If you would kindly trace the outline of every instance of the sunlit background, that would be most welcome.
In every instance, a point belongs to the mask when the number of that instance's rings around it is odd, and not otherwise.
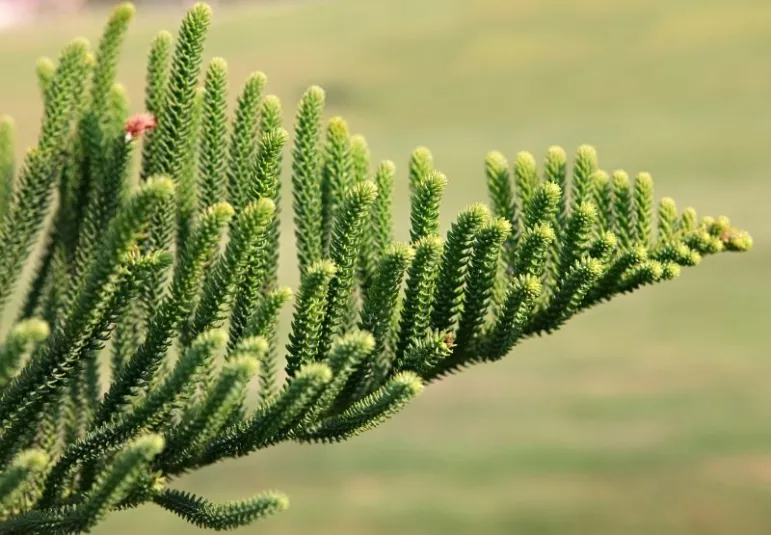
[[[583,142],[596,145],[605,170],[651,171],[659,196],[670,196],[704,214],[730,216],[734,224],[751,230],[756,245],[750,253],[709,258],[674,281],[621,298],[578,316],[554,336],[523,342],[505,361],[468,370],[431,387],[397,417],[376,430],[339,446],[284,445],[198,471],[174,484],[216,500],[243,498],[272,487],[290,494],[290,510],[239,532],[279,535],[636,534],[708,534],[767,535],[771,532],[771,390],[769,238],[771,127],[771,4],[765,0],[346,0],[274,1],[217,4],[205,55],[227,58],[233,97],[250,71],[261,70],[268,75],[268,90],[282,98],[290,127],[298,97],[312,83],[327,88],[327,116],[344,115],[354,133],[365,134],[375,159],[394,159],[399,169],[397,212],[399,237],[408,237],[406,165],[411,149],[425,144],[449,179],[443,210],[444,227],[463,206],[486,197],[482,161],[489,150],[498,149],[511,158],[522,149],[541,157],[550,145],[561,145],[571,153]],[[11,20],[11,1],[0,2],[0,64],[0,113],[10,112],[18,122],[23,148],[33,144],[42,112],[33,70],[40,55],[55,57],[66,42],[79,34],[97,40],[106,13],[69,7],[42,17]],[[141,111],[145,57],[152,37],[160,28],[175,31],[186,5],[145,1],[132,25],[119,75],[131,95],[133,111]],[[151,505],[111,515],[96,534],[191,534],[199,531],[165,511]],[[284,196],[283,282],[297,287],[289,194]]]

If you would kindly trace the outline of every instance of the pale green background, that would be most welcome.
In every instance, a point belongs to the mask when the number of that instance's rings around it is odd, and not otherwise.
[[[290,493],[291,510],[239,533],[290,534],[695,534],[767,535],[771,529],[771,360],[769,353],[768,208],[771,135],[771,4],[762,0],[518,0],[391,0],[386,2],[342,0],[217,9],[206,54],[228,58],[234,92],[252,69],[267,73],[269,90],[283,98],[290,122],[300,93],[313,82],[328,88],[329,114],[344,114],[354,132],[365,133],[376,158],[393,158],[399,166],[398,225],[402,239],[407,228],[405,169],[410,150],[424,143],[450,180],[443,206],[444,224],[465,204],[486,198],[482,158],[493,148],[512,156],[519,150],[530,150],[540,158],[550,144],[560,144],[572,153],[581,142],[597,145],[603,168],[652,172],[659,196],[669,195],[703,213],[729,215],[736,224],[751,230],[756,243],[752,253],[711,258],[676,281],[623,298],[581,315],[552,337],[527,341],[502,363],[475,368],[432,387],[393,421],[342,446],[280,446],[236,462],[226,462],[185,478],[179,485],[216,500],[242,498],[268,487]],[[17,117],[25,146],[33,143],[40,111],[33,69],[36,56],[55,55],[68,38],[81,34],[96,40],[104,16],[68,18],[0,36],[0,109]],[[162,27],[175,31],[181,10],[161,14],[143,13],[132,27],[119,77],[129,88],[135,112],[141,109],[144,57],[153,34]],[[195,533],[199,531],[153,505],[113,516],[95,532],[102,535]],[[284,281],[296,284],[288,207],[285,203]]]

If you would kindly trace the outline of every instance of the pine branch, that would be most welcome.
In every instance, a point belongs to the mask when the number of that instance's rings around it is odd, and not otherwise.
[[[250,253],[265,243],[274,212],[274,205],[271,200],[263,198],[248,205],[236,216],[228,245],[224,254],[215,264],[205,281],[200,300],[190,327],[185,336],[187,341],[204,330],[217,326],[225,319],[226,313],[236,289],[236,284],[243,272],[245,265],[250,259]]]
[[[24,490],[25,485],[29,485],[33,477],[44,470],[48,463],[48,457],[44,452],[37,450],[27,450],[20,453],[11,464],[9,468],[0,475],[0,505],[2,509],[0,513],[0,520],[5,520],[10,512],[12,512],[18,505],[17,501],[19,496]]]
[[[302,429],[296,433],[295,439],[302,442],[337,442],[348,439],[378,426],[391,417],[400,410],[423,390],[423,384],[415,374],[408,372],[402,372],[394,377],[377,391],[352,405],[347,411],[340,415],[323,420],[315,426],[306,429]]]
[[[261,95],[267,80],[265,75],[260,72],[255,72],[247,79],[237,99],[235,115],[233,121],[227,171],[228,200],[237,211],[256,198],[248,193],[247,187],[253,180],[252,175],[259,137],[259,114]]]
[[[80,39],[74,41],[62,52],[57,69],[48,91],[52,103],[45,110],[37,148],[28,151],[17,179],[16,189],[0,224],[0,242],[4,244],[3,253],[0,257],[0,309],[8,297],[36,234],[42,225],[50,200],[52,186],[60,156],[60,150],[69,131],[75,110],[76,96],[81,92],[86,69],[87,41]]]
[[[431,173],[434,169],[434,165],[433,156],[427,147],[417,147],[411,154],[408,167],[408,174],[410,194],[414,195],[417,184]]]
[[[170,294],[163,299],[156,314],[151,321],[147,336],[130,360],[126,363],[106,394],[98,411],[97,423],[101,423],[109,420],[128,399],[131,393],[136,389],[146,387],[154,376],[169,346],[172,334],[190,314],[192,308],[191,299],[200,287],[209,260],[218,246],[223,230],[234,213],[231,206],[225,203],[219,203],[202,212],[199,222],[180,263],[175,271]]]
[[[160,179],[150,182],[130,199],[111,223],[105,238],[105,243],[87,276],[83,289],[63,328],[54,332],[54,338],[45,352],[29,363],[0,399],[0,416],[7,430],[8,423],[22,421],[25,416],[36,414],[40,407],[46,403],[48,397],[59,388],[104,318],[104,314],[108,311],[111,298],[117,291],[116,276],[120,271],[121,261],[135,246],[137,235],[148,222],[154,209],[173,193],[173,187],[169,179]],[[15,438],[5,433],[0,442],[5,443]]]
[[[381,384],[389,372],[396,357],[393,337],[398,315],[398,306],[404,279],[408,269],[415,255],[414,249],[405,244],[395,243],[387,249],[381,258],[371,289],[366,295],[359,325],[360,329],[370,332],[374,336],[375,344],[373,352],[374,358],[364,362],[352,379],[346,390],[353,393],[354,397],[358,398],[371,391],[373,386]]]
[[[298,424],[302,423],[318,401],[328,383],[332,380],[332,373],[328,365],[319,363],[311,363],[299,369],[293,378],[276,397],[262,404],[255,415],[248,420],[238,424],[223,433],[208,446],[198,465],[208,464],[225,457],[239,457],[288,437]]]
[[[295,122],[295,142],[293,150],[292,171],[293,205],[298,261],[301,276],[305,274],[311,265],[322,259],[323,228],[321,175],[319,173],[320,157],[319,138],[321,127],[321,118],[325,102],[325,93],[320,87],[312,86],[304,94],[297,111]]]
[[[189,407],[181,416],[181,425],[170,431],[167,438],[167,448],[158,462],[171,470],[183,464],[187,458],[196,459],[208,443],[219,434],[233,412],[241,409],[247,383],[257,372],[261,361],[268,350],[267,343],[262,337],[243,340],[225,365],[216,381],[208,388],[204,398],[200,403]]]
[[[267,263],[266,288],[271,289],[275,288],[278,283],[279,257],[280,247],[281,209],[281,174],[283,159],[282,151],[277,151],[273,157],[275,164],[275,179],[270,197],[276,207],[272,226],[269,237],[269,241],[266,247],[267,257]],[[281,104],[278,98],[273,95],[268,95],[263,99],[260,114],[260,131],[263,135],[270,132],[278,132],[277,137],[285,137],[282,146],[288,141],[288,134],[284,136],[280,133],[287,133],[282,127],[283,121]]]
[[[572,174],[572,190],[570,196],[570,214],[575,213],[579,208],[583,204],[591,201],[594,196],[593,184],[593,176],[598,167],[596,150],[592,147],[587,145],[583,145],[578,148],[574,162]]]
[[[0,116],[0,216],[7,212],[8,206],[14,190],[15,165],[14,145],[15,125],[11,117],[5,116]]]
[[[353,183],[352,176],[352,157],[347,123],[340,117],[333,117],[327,125],[326,139],[321,174],[322,237],[322,253],[328,258],[333,235],[334,224],[337,217],[337,210],[343,199],[343,195]]]
[[[192,109],[190,123],[190,136],[187,141],[186,158],[183,163],[180,173],[177,197],[178,201],[176,246],[178,251],[184,250],[192,228],[194,217],[198,209],[197,190],[198,173],[197,162],[199,155],[198,141],[201,127],[203,107],[203,88],[196,88]]]
[[[609,175],[604,171],[598,170],[594,172],[592,179],[594,195],[592,201],[597,208],[599,217],[598,224],[598,231],[603,232],[610,231],[613,227],[612,215],[613,197],[612,186]]]
[[[215,354],[224,347],[225,335],[220,331],[209,331],[202,334],[192,343],[160,386],[136,404],[121,417],[96,427],[80,440],[69,445],[48,474],[45,484],[45,492],[37,505],[41,508],[47,508],[52,506],[60,493],[65,490],[62,485],[66,480],[68,474],[77,464],[87,462],[106,455],[120,448],[126,441],[131,440],[144,430],[152,427],[168,415],[169,406],[176,404],[187,386],[202,370],[212,366]]]
[[[145,100],[144,104],[146,111],[156,117],[160,117],[165,103],[171,59],[173,37],[168,31],[161,31],[155,37],[150,48],[146,76]],[[155,170],[160,168],[159,153],[155,148],[158,132],[150,132],[144,138],[140,179],[145,180],[151,176]]]
[[[398,337],[396,343],[396,358],[397,362],[404,358],[405,353],[411,345],[415,343],[425,335],[430,325],[431,314],[436,288],[437,269],[439,264],[443,248],[443,242],[439,237],[434,236],[423,239],[414,245],[415,255],[408,271],[408,277],[404,303],[398,328]]]
[[[613,205],[612,203],[612,219],[614,223],[614,231],[619,238],[623,248],[627,249],[632,246],[634,239],[634,221],[632,188],[627,174],[624,171],[618,170],[612,174]]]
[[[513,172],[514,190],[516,198],[515,202],[521,214],[527,213],[530,209],[531,200],[538,186],[539,180],[535,158],[530,152],[522,151],[516,154],[513,165]],[[523,232],[525,223],[522,218],[515,218],[515,226],[511,227],[514,235],[519,236]]]
[[[84,498],[67,516],[62,519],[61,523],[69,529],[76,532],[87,532],[94,526],[119,502],[123,499],[133,483],[137,480],[153,458],[163,449],[164,443],[162,438],[156,435],[147,435],[137,439],[128,445],[104,471],[100,474],[94,487]]]
[[[329,284],[327,309],[321,329],[318,344],[317,360],[321,360],[326,354],[333,338],[338,334],[340,329],[346,327],[342,324],[350,303],[350,296],[354,289],[356,262],[358,258],[358,250],[365,220],[377,195],[376,186],[371,182],[366,181],[353,186],[346,192],[336,213],[333,237],[330,247],[330,257],[337,269]]]
[[[330,351],[328,361],[332,375],[332,379],[327,385],[318,401],[305,416],[305,420],[310,424],[331,410],[334,412],[334,407],[336,400],[338,407],[341,400],[346,407],[351,403],[349,392],[344,391],[355,370],[371,355],[375,345],[375,341],[371,334],[361,331],[352,331],[352,332],[335,340]],[[388,371],[384,369],[383,376]]]
[[[237,282],[230,327],[230,346],[232,347],[239,341],[250,318],[255,312],[259,294],[263,292],[272,271],[270,264],[273,260],[270,247],[273,243],[270,239],[275,235],[275,204],[269,227],[265,232],[264,241],[250,253],[244,264],[244,269]],[[246,182],[245,197],[248,201],[264,199],[274,203],[279,179],[280,153],[289,136],[284,130],[268,131],[263,134],[256,159],[256,163],[252,183]]]
[[[122,3],[114,8],[109,18],[96,51],[96,63],[92,76],[90,105],[95,112],[104,114],[100,119],[101,124],[105,123],[106,113],[109,109],[110,94],[116,78],[119,50],[126,34],[130,21],[134,14],[134,6],[129,3]]]
[[[371,218],[364,231],[361,240],[361,252],[359,262],[359,277],[363,295],[366,296],[367,292],[373,283],[379,260],[393,241],[394,234],[392,217],[393,207],[393,197],[395,166],[391,161],[387,160],[380,163],[375,171],[374,180],[378,193],[371,210]],[[361,176],[356,180],[356,183],[365,181],[365,175],[363,169],[364,163],[359,163]],[[357,145],[353,143],[353,148],[364,152],[364,148],[357,149]],[[362,154],[358,159],[362,161],[366,158]],[[368,159],[369,152],[367,148],[366,154]],[[356,165],[358,158],[353,158]]]
[[[165,489],[152,498],[155,503],[185,519],[198,527],[219,531],[232,530],[250,524],[254,521],[284,510],[288,507],[288,498],[281,493],[273,491],[267,491],[247,500],[228,502],[224,504],[214,504],[194,495],[180,491],[169,489]]]
[[[503,219],[497,219],[482,226],[476,236],[468,272],[468,285],[456,335],[454,354],[462,354],[468,350],[485,319],[492,294],[492,290],[497,270],[497,261],[500,249],[511,232],[511,225]]]
[[[309,267],[302,278],[296,304],[289,337],[286,371],[287,375],[291,377],[303,366],[312,362],[318,353],[319,341],[328,308],[328,296],[329,286],[338,269],[332,262],[323,261]]]
[[[244,335],[250,337],[262,337],[269,341],[269,349],[262,357],[260,364],[260,394],[263,401],[272,397],[277,393],[278,355],[276,349],[276,336],[278,328],[279,312],[292,296],[292,291],[285,287],[280,287],[263,296],[247,326]]]
[[[424,177],[413,183],[414,192],[412,196],[410,217],[411,221],[410,240],[413,245],[420,240],[431,235],[437,234],[439,226],[439,212],[442,195],[447,184],[447,178],[442,174],[432,170]]]
[[[228,112],[228,70],[224,58],[212,59],[199,87],[204,43],[211,17],[210,7],[197,3],[185,14],[175,42],[167,31],[155,35],[148,58],[143,112],[130,117],[126,90],[116,79],[119,51],[135,9],[127,2],[114,7],[94,53],[81,38],[64,47],[57,63],[42,57],[35,65],[43,113],[37,144],[20,163],[14,160],[14,126],[9,117],[0,120],[0,305],[7,301],[32,249],[41,251],[18,310],[0,348],[0,533],[49,534],[88,532],[111,512],[153,502],[203,528],[231,530],[287,507],[281,493],[265,492],[247,500],[218,504],[165,486],[175,476],[284,442],[339,442],[376,427],[408,404],[429,383],[474,364],[499,361],[525,339],[554,332],[575,315],[606,300],[674,279],[715,254],[751,250],[752,237],[725,217],[699,216],[692,207],[679,212],[673,199],[656,200],[651,175],[601,171],[594,147],[580,145],[570,166],[564,149],[550,146],[540,167],[530,152],[517,152],[510,167],[504,154],[489,151],[483,163],[491,206],[473,202],[454,219],[444,241],[439,237],[441,202],[448,183],[425,146],[416,148],[409,157],[410,231],[408,244],[394,241],[394,163],[383,159],[373,170],[370,149],[363,135],[351,135],[344,117],[324,118],[325,94],[319,86],[309,87],[296,109],[291,163],[292,207],[300,282],[287,343],[278,340],[282,309],[293,293],[279,284],[281,176],[287,139],[279,98],[263,95],[266,77],[257,71],[242,84],[232,119]],[[254,412],[247,407],[247,383],[259,374],[259,401]],[[103,374],[100,357],[110,342],[112,374]],[[132,167],[138,138],[143,137],[140,169]],[[285,380],[280,373],[282,346],[286,349]]]
[[[228,107],[227,62],[221,58],[215,58],[210,61],[205,77],[204,86],[202,127],[199,154],[199,207],[203,208],[224,200],[226,184],[225,175],[227,167],[227,142],[228,134],[227,115]]]
[[[490,220],[490,210],[482,203],[472,205],[460,213],[448,232],[447,240],[444,249],[438,278],[437,297],[432,312],[432,327],[439,332],[452,332],[462,308],[468,268],[474,240],[481,227]]]
[[[188,11],[180,27],[177,43],[174,49],[168,81],[164,83],[159,80],[168,39],[165,35],[160,35],[152,51],[157,60],[152,77],[148,73],[148,79],[152,78],[156,90],[163,95],[158,114],[158,128],[153,140],[156,159],[148,169],[147,176],[164,175],[171,177],[175,182],[179,181],[184,161],[189,157],[189,149],[188,140],[191,134],[193,109],[205,37],[211,19],[211,10],[207,5],[200,3]]]
[[[4,343],[0,348],[0,387],[6,387],[21,369],[25,359],[34,349],[39,344],[48,338],[50,331],[48,324],[39,319],[31,318],[17,323],[8,335]]]

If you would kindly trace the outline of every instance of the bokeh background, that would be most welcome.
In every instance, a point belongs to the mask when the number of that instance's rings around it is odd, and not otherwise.
[[[450,180],[443,206],[445,229],[454,214],[472,201],[486,199],[482,160],[488,150],[498,149],[511,158],[521,149],[542,156],[549,145],[560,144],[572,153],[581,142],[597,146],[602,168],[652,172],[659,197],[667,195],[703,214],[726,215],[753,234],[756,246],[749,254],[709,258],[677,280],[624,297],[580,315],[555,335],[522,343],[504,362],[472,369],[432,386],[402,413],[378,429],[339,446],[284,445],[205,469],[179,481],[177,485],[215,500],[243,498],[268,487],[289,493],[291,510],[240,532],[280,535],[477,534],[767,534],[771,532],[771,390],[769,246],[769,155],[771,144],[771,4],[764,0],[390,0],[386,2],[351,0],[280,1],[218,4],[207,47],[207,57],[224,56],[230,64],[232,94],[253,69],[268,75],[268,90],[283,99],[288,125],[303,89],[316,82],[328,90],[327,117],[339,114],[368,139],[375,159],[392,158],[399,166],[397,215],[400,237],[408,235],[406,165],[411,149],[426,144]],[[53,56],[73,36],[97,40],[106,14],[103,10],[62,10],[0,32],[0,110],[16,117],[23,147],[33,144],[41,111],[33,70],[37,56]],[[145,55],[153,35],[162,28],[176,31],[184,5],[144,2],[132,27],[119,73],[137,111],[141,110]],[[200,531],[153,505],[111,516],[95,534],[192,534]],[[288,194],[284,208],[283,281],[296,287]]]

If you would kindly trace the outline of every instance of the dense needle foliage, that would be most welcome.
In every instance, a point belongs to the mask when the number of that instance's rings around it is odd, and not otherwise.
[[[594,148],[582,145],[570,162],[563,148],[550,147],[540,168],[532,154],[521,152],[509,163],[500,152],[488,153],[484,166],[491,204],[474,203],[458,214],[445,237],[439,235],[442,194],[453,182],[436,169],[430,152],[422,147],[413,151],[404,174],[411,188],[411,227],[407,241],[397,241],[393,231],[393,195],[396,167],[390,160],[372,164],[364,137],[350,133],[344,118],[324,119],[325,93],[320,87],[309,87],[297,107],[292,136],[284,129],[280,100],[265,93],[266,75],[256,71],[239,86],[234,113],[228,111],[228,67],[220,57],[202,66],[202,53],[212,11],[202,3],[188,10],[176,37],[161,31],[150,46],[143,113],[131,116],[123,88],[116,81],[116,65],[134,7],[127,3],[116,7],[96,48],[78,38],[64,48],[57,62],[43,58],[36,65],[44,112],[37,145],[16,163],[12,119],[0,117],[0,309],[14,308],[0,354],[0,533],[46,534],[87,532],[111,511],[152,502],[202,527],[229,530],[286,508],[288,500],[281,492],[267,491],[242,501],[219,504],[168,487],[175,478],[204,466],[288,441],[327,442],[343,441],[376,426],[400,410],[428,384],[471,364],[500,360],[524,339],[553,332],[577,313],[618,295],[673,278],[708,255],[751,248],[750,235],[731,226],[727,218],[698,217],[693,209],[678,210],[672,198],[655,202],[652,177],[600,170]],[[295,294],[278,284],[280,176],[285,166],[289,169],[300,285]],[[294,300],[289,340],[277,339],[279,312]],[[33,272],[19,304],[12,299],[25,266]],[[256,408],[244,403],[252,379],[260,395]]]

